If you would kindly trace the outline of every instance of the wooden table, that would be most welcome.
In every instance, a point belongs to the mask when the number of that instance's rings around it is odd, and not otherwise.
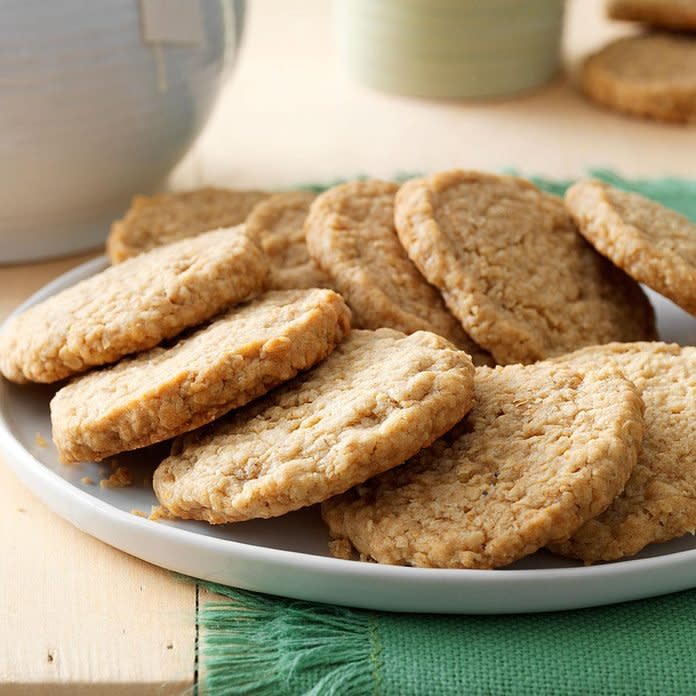
[[[513,100],[481,103],[412,100],[376,93],[349,83],[343,78],[333,56],[330,5],[323,0],[253,0],[238,70],[223,92],[217,108],[201,138],[170,179],[174,187],[191,187],[204,183],[238,186],[284,186],[364,173],[379,176],[457,166],[497,169],[512,165],[525,173],[575,177],[589,166],[610,166],[629,176],[678,175],[696,177],[696,130],[628,119],[589,105],[564,78],[533,94]],[[112,694],[177,693],[196,681],[197,607],[200,599],[196,586],[176,582],[168,572],[125,555],[81,533],[50,512],[0,462],[0,694]],[[569,6],[566,52],[571,61],[627,28],[602,21],[599,1],[575,0]],[[54,277],[89,257],[83,256],[47,263],[0,268],[0,315],[4,316],[13,306]]]

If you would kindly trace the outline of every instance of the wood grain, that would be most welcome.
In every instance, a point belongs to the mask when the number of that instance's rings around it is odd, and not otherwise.
[[[179,693],[193,681],[195,625],[195,586],[175,581],[170,574],[118,551],[84,534],[46,509],[0,460],[0,694],[78,694],[99,687],[98,694],[149,694]],[[39,287],[77,264],[92,258],[94,254],[35,265],[0,268],[0,318]]]
[[[167,685],[174,694],[191,684],[195,633],[195,587],[178,582],[159,569],[121,553],[82,533],[48,511],[2,466],[0,470],[3,510],[0,516],[0,537],[3,541],[3,558],[12,565],[3,574],[0,614],[4,619],[0,634],[0,681],[8,690],[10,685],[23,685],[29,693],[54,693],[57,684],[110,686],[108,693],[120,693],[119,689],[129,687],[131,693],[146,693]]]

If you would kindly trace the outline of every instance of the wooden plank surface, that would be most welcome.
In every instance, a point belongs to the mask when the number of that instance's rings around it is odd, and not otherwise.
[[[80,532],[45,508],[2,463],[0,472],[0,694],[79,694],[99,687],[98,694],[151,694],[179,693],[193,682],[196,586],[179,583],[166,572],[120,552]],[[0,315],[1,319],[20,301],[59,274],[91,257],[85,255],[57,262],[0,268]]]
[[[204,183],[278,187],[362,173],[385,177],[399,171],[421,171],[454,166],[496,169],[512,165],[525,172],[575,177],[589,166],[610,166],[630,176],[655,176],[666,173],[695,177],[696,129],[627,119],[587,103],[568,80],[560,79],[545,88],[519,99],[482,103],[423,101],[383,95],[347,82],[333,58],[330,3],[325,0],[255,0],[249,4],[249,20],[239,65],[202,137],[171,178],[173,187],[189,187]],[[0,461],[0,694],[176,693],[193,683],[195,671],[196,589],[173,580],[170,574],[119,552],[84,535],[46,510]],[[627,28],[602,21],[600,0],[575,0],[569,3],[567,49],[572,60]],[[0,316],[58,274],[86,259],[82,256],[50,263],[0,268]]]

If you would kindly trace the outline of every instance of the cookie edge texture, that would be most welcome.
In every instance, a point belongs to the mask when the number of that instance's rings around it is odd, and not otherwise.
[[[103,270],[59,291],[8,320],[4,325],[0,340],[0,372],[9,380],[20,384],[29,382],[52,383],[87,371],[92,368],[116,362],[127,355],[147,350],[193,326],[204,322],[228,307],[252,298],[262,291],[269,271],[267,260],[255,243],[246,236],[241,225],[211,231],[199,236],[161,246]],[[84,350],[79,346],[70,348],[68,344],[75,343],[75,334],[64,335],[62,346],[54,356],[45,355],[47,342],[43,341],[27,350],[21,335],[28,330],[23,325],[35,314],[40,315],[39,308],[79,286],[89,288],[94,279],[105,273],[116,274],[123,264],[146,265],[152,261],[150,278],[155,279],[159,273],[157,262],[161,255],[169,253],[178,245],[186,246],[206,235],[219,235],[233,233],[243,238],[244,249],[225,259],[218,256],[210,260],[221,274],[225,265],[231,273],[237,266],[244,265],[242,292],[232,293],[224,303],[218,299],[206,305],[198,297],[197,310],[192,318],[179,322],[168,322],[164,329],[155,331],[152,323],[148,324],[151,328],[146,337],[128,343],[125,330],[118,331],[119,341],[112,341],[100,350]],[[167,298],[173,288],[167,288],[163,294],[172,308],[177,305],[190,309],[189,305]],[[130,315],[130,324],[137,324],[142,318]],[[76,369],[69,364],[78,360],[82,365]],[[203,274],[199,279],[199,292],[205,279]],[[73,311],[68,307],[66,315]]]
[[[207,368],[203,373],[181,372],[165,383],[158,384],[134,405],[130,402],[90,423],[88,429],[81,422],[76,433],[74,427],[63,426],[73,393],[79,394],[80,377],[58,391],[50,403],[53,439],[62,462],[98,461],[113,455],[151,445],[198,428],[251,401],[324,359],[350,331],[350,311],[340,295],[332,290],[306,290],[324,295],[324,301],[307,313],[301,326],[297,319],[280,334],[267,340],[251,355],[247,351],[221,356],[222,362]],[[208,403],[204,400],[206,389],[200,382],[203,375],[209,383],[225,382],[225,375],[231,373],[238,375],[245,371],[254,373],[242,390],[230,389],[227,400],[221,404],[217,393],[215,400]],[[159,417],[161,411],[182,402],[196,405],[176,425],[164,426]],[[114,435],[107,445],[90,444],[90,440],[104,443],[104,432]],[[137,437],[134,431],[141,429],[133,424],[134,419],[146,426]],[[181,388],[186,386],[188,393],[181,394]]]
[[[410,258],[430,283],[439,288],[448,308],[460,321],[476,343],[491,353],[499,364],[529,363],[548,358],[534,333],[526,330],[522,322],[509,320],[501,316],[498,307],[477,284],[461,274],[458,263],[449,252],[451,245],[436,220],[430,188],[433,176],[439,180],[441,189],[466,179],[487,182],[513,182],[522,189],[535,192],[543,197],[556,198],[542,191],[525,179],[470,170],[452,169],[426,177],[410,180],[403,184],[397,195],[395,211],[396,228],[400,239]],[[606,270],[616,271],[618,282],[631,285],[626,289],[635,295],[635,300],[641,304],[643,338],[656,337],[654,310],[637,283],[598,254],[598,262],[608,265]],[[557,199],[558,208],[563,208],[563,200]],[[568,224],[575,225],[567,212]]]
[[[420,565],[424,567],[440,567],[482,569],[491,569],[506,566],[544,547],[556,538],[567,538],[585,523],[603,512],[623,489],[636,463],[645,426],[643,401],[635,385],[624,377],[619,370],[611,366],[594,370],[560,369],[566,372],[583,374],[583,379],[593,375],[598,376],[597,382],[610,380],[624,386],[626,396],[625,417],[613,424],[611,433],[604,433],[601,461],[611,462],[611,466],[599,466],[599,456],[594,465],[594,471],[590,472],[589,481],[593,485],[589,503],[582,510],[577,504],[575,495],[562,506],[558,504],[536,511],[531,534],[519,546],[514,554],[509,552],[498,560],[472,553],[477,559],[466,565]],[[342,502],[341,498],[351,496],[349,492],[326,502],[322,506],[322,516],[328,527],[333,546],[345,557],[346,543],[359,552],[362,559],[376,559],[367,541],[363,544],[345,527],[345,514],[341,512],[341,505],[349,506],[351,501]],[[515,369],[535,369],[538,364],[530,366],[511,365],[494,368],[477,367],[477,376],[496,370]],[[406,559],[401,557],[400,561],[385,561],[389,564],[410,566]],[[597,443],[596,439],[591,446],[596,449]],[[599,468],[605,470],[603,475],[598,472]]]
[[[644,238],[642,231],[624,220],[615,208],[608,195],[613,187],[603,182],[594,180],[581,180],[572,185],[566,192],[564,201],[580,232],[601,254],[637,281],[645,284],[674,302],[696,317],[696,266],[691,266],[679,256],[671,253],[666,255]],[[665,208],[666,212],[682,218],[678,213]],[[645,199],[650,204],[661,205],[657,202]],[[684,221],[690,225],[694,225],[684,216]]]
[[[601,531],[605,541],[602,545],[597,543],[597,537],[592,537],[592,544],[587,539],[579,541],[575,536],[587,526],[594,527],[599,520],[601,514],[589,520],[572,535],[566,539],[549,545],[549,550],[563,557],[580,560],[587,564],[598,562],[615,561],[634,556],[651,543],[663,543],[692,532],[696,529],[696,502],[692,502],[690,510],[680,506],[679,514],[667,514],[666,518],[657,519],[652,527],[646,529],[645,516],[651,518],[655,508],[649,506],[647,514],[645,508],[634,518],[625,518],[618,528],[604,525]],[[602,361],[612,360],[611,353],[638,350],[666,352],[671,355],[681,357],[683,348],[696,352],[696,347],[682,346],[675,343],[651,342],[635,342],[633,343],[613,343],[600,346],[591,346],[554,359],[550,362],[572,365],[574,356],[582,357],[599,353]],[[650,427],[646,420],[646,430]]]
[[[474,403],[474,367],[470,357],[441,336],[428,332],[419,332],[409,335],[390,329],[383,328],[375,331],[354,329],[351,334],[358,337],[362,334],[383,334],[409,341],[427,340],[439,350],[447,350],[456,362],[443,373],[438,373],[427,401],[428,410],[424,417],[412,411],[407,418],[403,408],[391,413],[380,425],[380,430],[389,429],[389,436],[373,435],[369,456],[360,448],[347,451],[348,463],[342,467],[351,471],[351,475],[342,477],[321,487],[314,495],[299,500],[295,493],[284,488],[267,475],[254,481],[230,510],[213,510],[197,501],[195,515],[168,500],[167,487],[161,481],[174,460],[187,445],[182,439],[174,440],[173,454],[159,465],[153,477],[153,486],[159,502],[174,514],[185,519],[201,519],[213,524],[244,521],[251,519],[275,517],[322,501],[343,492],[377,474],[399,465],[442,435],[468,413]],[[428,425],[421,438],[414,439],[414,424],[424,425]],[[446,373],[451,381],[453,372],[455,377],[450,387],[443,389]],[[270,483],[273,495],[264,497],[263,487]],[[419,409],[425,400],[421,399],[418,403]],[[280,389],[296,387],[291,384]],[[321,370],[322,363],[314,369]]]

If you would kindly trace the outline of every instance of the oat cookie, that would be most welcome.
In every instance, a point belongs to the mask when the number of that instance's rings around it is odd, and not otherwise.
[[[696,348],[658,343],[633,343],[591,347],[553,361],[577,369],[584,369],[587,365],[615,363],[640,391],[645,405],[645,434],[636,466],[623,491],[602,514],[586,523],[569,540],[552,546],[553,551],[589,562],[617,559],[635,554],[651,542],[664,542],[696,530],[696,434],[693,427],[696,422]]]
[[[408,336],[387,328],[374,331],[353,331],[321,365],[218,423],[175,441],[171,456],[160,464],[153,479],[156,496],[170,512],[180,517],[202,519],[215,524],[275,516],[321,501],[402,462],[448,430],[471,409],[473,393],[473,367],[470,357],[439,336],[423,331]]]
[[[243,223],[255,205],[270,194],[257,191],[243,191],[215,188],[203,188],[198,190],[158,194],[153,196],[136,196],[123,219],[114,222],[107,240],[107,253],[112,263],[118,263],[154,247],[195,236],[214,229],[232,227]]]
[[[692,314],[696,316],[696,225],[685,217],[655,202],[634,193],[624,192],[599,181],[579,181],[567,191],[565,199],[566,205],[583,235],[602,254],[633,277],[666,296]]]
[[[331,281],[310,257],[305,240],[304,223],[312,203],[317,196],[311,192],[293,191],[274,195],[256,205],[248,217],[245,224],[248,233],[263,249],[270,261],[271,269],[268,285],[270,289],[284,289],[320,287],[331,288]]]
[[[323,359],[350,330],[350,311],[341,297],[331,290],[312,289],[271,292],[241,307],[233,309],[206,327],[168,349],[158,347],[106,369],[86,374],[57,392],[51,403],[53,437],[63,461],[99,460],[117,453],[142,447],[182,434],[211,421],[263,394]]]
[[[598,254],[579,234],[561,201],[520,178],[454,170],[407,182],[397,193],[395,219],[400,240],[424,276],[442,291],[446,303],[478,344],[491,352],[497,363],[531,362],[591,344],[650,339],[655,335],[653,310],[638,284]]]
[[[494,368],[477,368],[475,380],[475,406],[465,419],[436,443],[401,466],[324,503],[321,511],[339,550],[349,541],[363,556],[384,563],[431,567],[492,568],[503,566],[529,554],[557,538],[564,538],[605,509],[622,489],[635,464],[644,427],[642,402],[634,386],[613,367],[597,371],[539,363],[531,366],[516,365]]]
[[[616,19],[642,22],[654,26],[677,30],[696,30],[696,2],[692,0],[610,0],[607,8],[609,17]]]
[[[690,37],[666,34],[647,34],[618,39],[588,58],[583,66],[582,75],[583,88],[587,95],[601,104],[626,113],[671,122],[696,122],[696,41]]]
[[[246,236],[241,228],[218,230],[156,249],[101,272],[51,297],[8,322],[0,336],[0,371],[11,381],[53,382],[96,366],[116,361],[124,355],[148,349],[190,327],[200,323],[230,306],[255,295],[264,285],[269,266],[259,247]]]
[[[322,194],[313,205],[305,227],[308,249],[317,262],[331,277],[336,288],[345,296],[353,311],[356,325],[367,328],[389,327],[409,334],[419,330],[428,330],[442,335],[470,354],[476,364],[491,364],[491,358],[469,338],[455,317],[448,311],[437,290],[428,283],[409,259],[398,239],[393,224],[394,198],[399,185],[389,182],[373,180],[339,185]]]

